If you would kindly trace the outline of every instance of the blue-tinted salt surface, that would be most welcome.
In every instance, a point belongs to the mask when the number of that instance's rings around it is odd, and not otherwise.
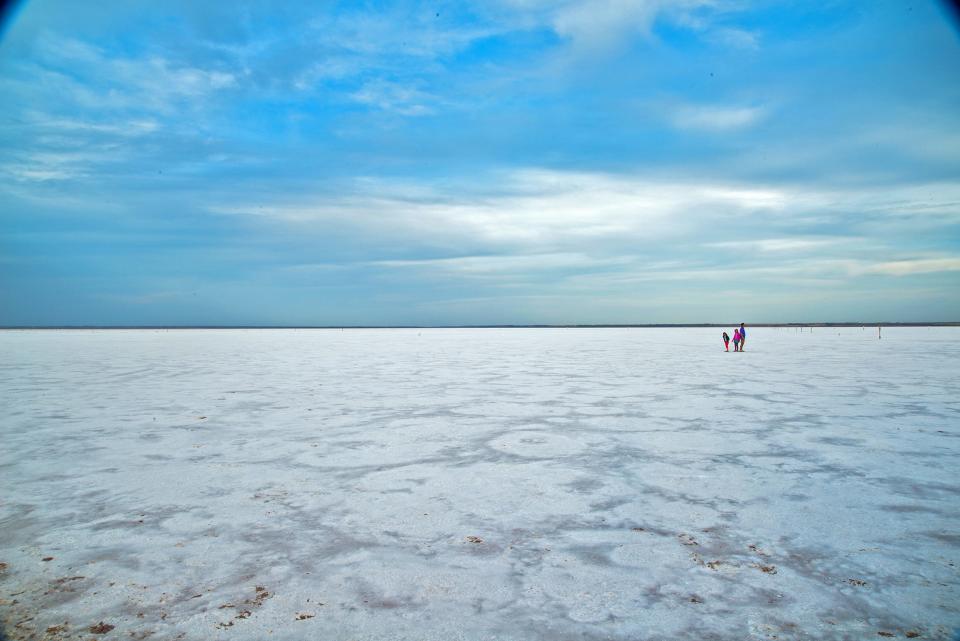
[[[0,331],[0,610],[9,638],[88,638],[93,624],[115,625],[108,638],[381,640],[803,639],[950,638],[960,621],[960,329],[886,329],[880,341],[876,329],[751,330],[744,354],[724,353],[719,330],[679,329]]]

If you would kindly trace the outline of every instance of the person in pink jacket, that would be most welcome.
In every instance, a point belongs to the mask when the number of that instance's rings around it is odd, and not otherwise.
[[[734,350],[736,352],[740,350],[741,335],[739,329],[735,329],[734,336],[733,334]]]

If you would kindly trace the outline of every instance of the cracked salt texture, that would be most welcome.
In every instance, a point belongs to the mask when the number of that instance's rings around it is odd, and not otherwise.
[[[773,639],[950,638],[960,623],[960,328],[915,328],[868,330],[816,328],[813,333],[757,328],[742,354],[722,352],[719,329],[258,330],[0,331],[0,481],[0,609],[9,639],[67,638],[114,626],[103,638],[276,639]]]

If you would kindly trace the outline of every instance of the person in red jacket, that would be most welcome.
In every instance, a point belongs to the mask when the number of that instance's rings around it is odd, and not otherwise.
[[[724,331],[722,335],[722,337],[725,347],[725,351],[729,352],[729,344],[730,338],[728,334]]]

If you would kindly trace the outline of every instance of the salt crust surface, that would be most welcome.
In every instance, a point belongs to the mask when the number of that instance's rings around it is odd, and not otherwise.
[[[9,638],[90,638],[89,627],[101,621],[116,628],[101,638],[401,640],[586,639],[867,639],[889,632],[899,638],[950,639],[960,623],[960,328],[929,328],[877,329],[816,329],[812,331],[751,329],[746,353],[723,353],[717,329],[160,330],[0,332],[0,569],[0,608]]]

